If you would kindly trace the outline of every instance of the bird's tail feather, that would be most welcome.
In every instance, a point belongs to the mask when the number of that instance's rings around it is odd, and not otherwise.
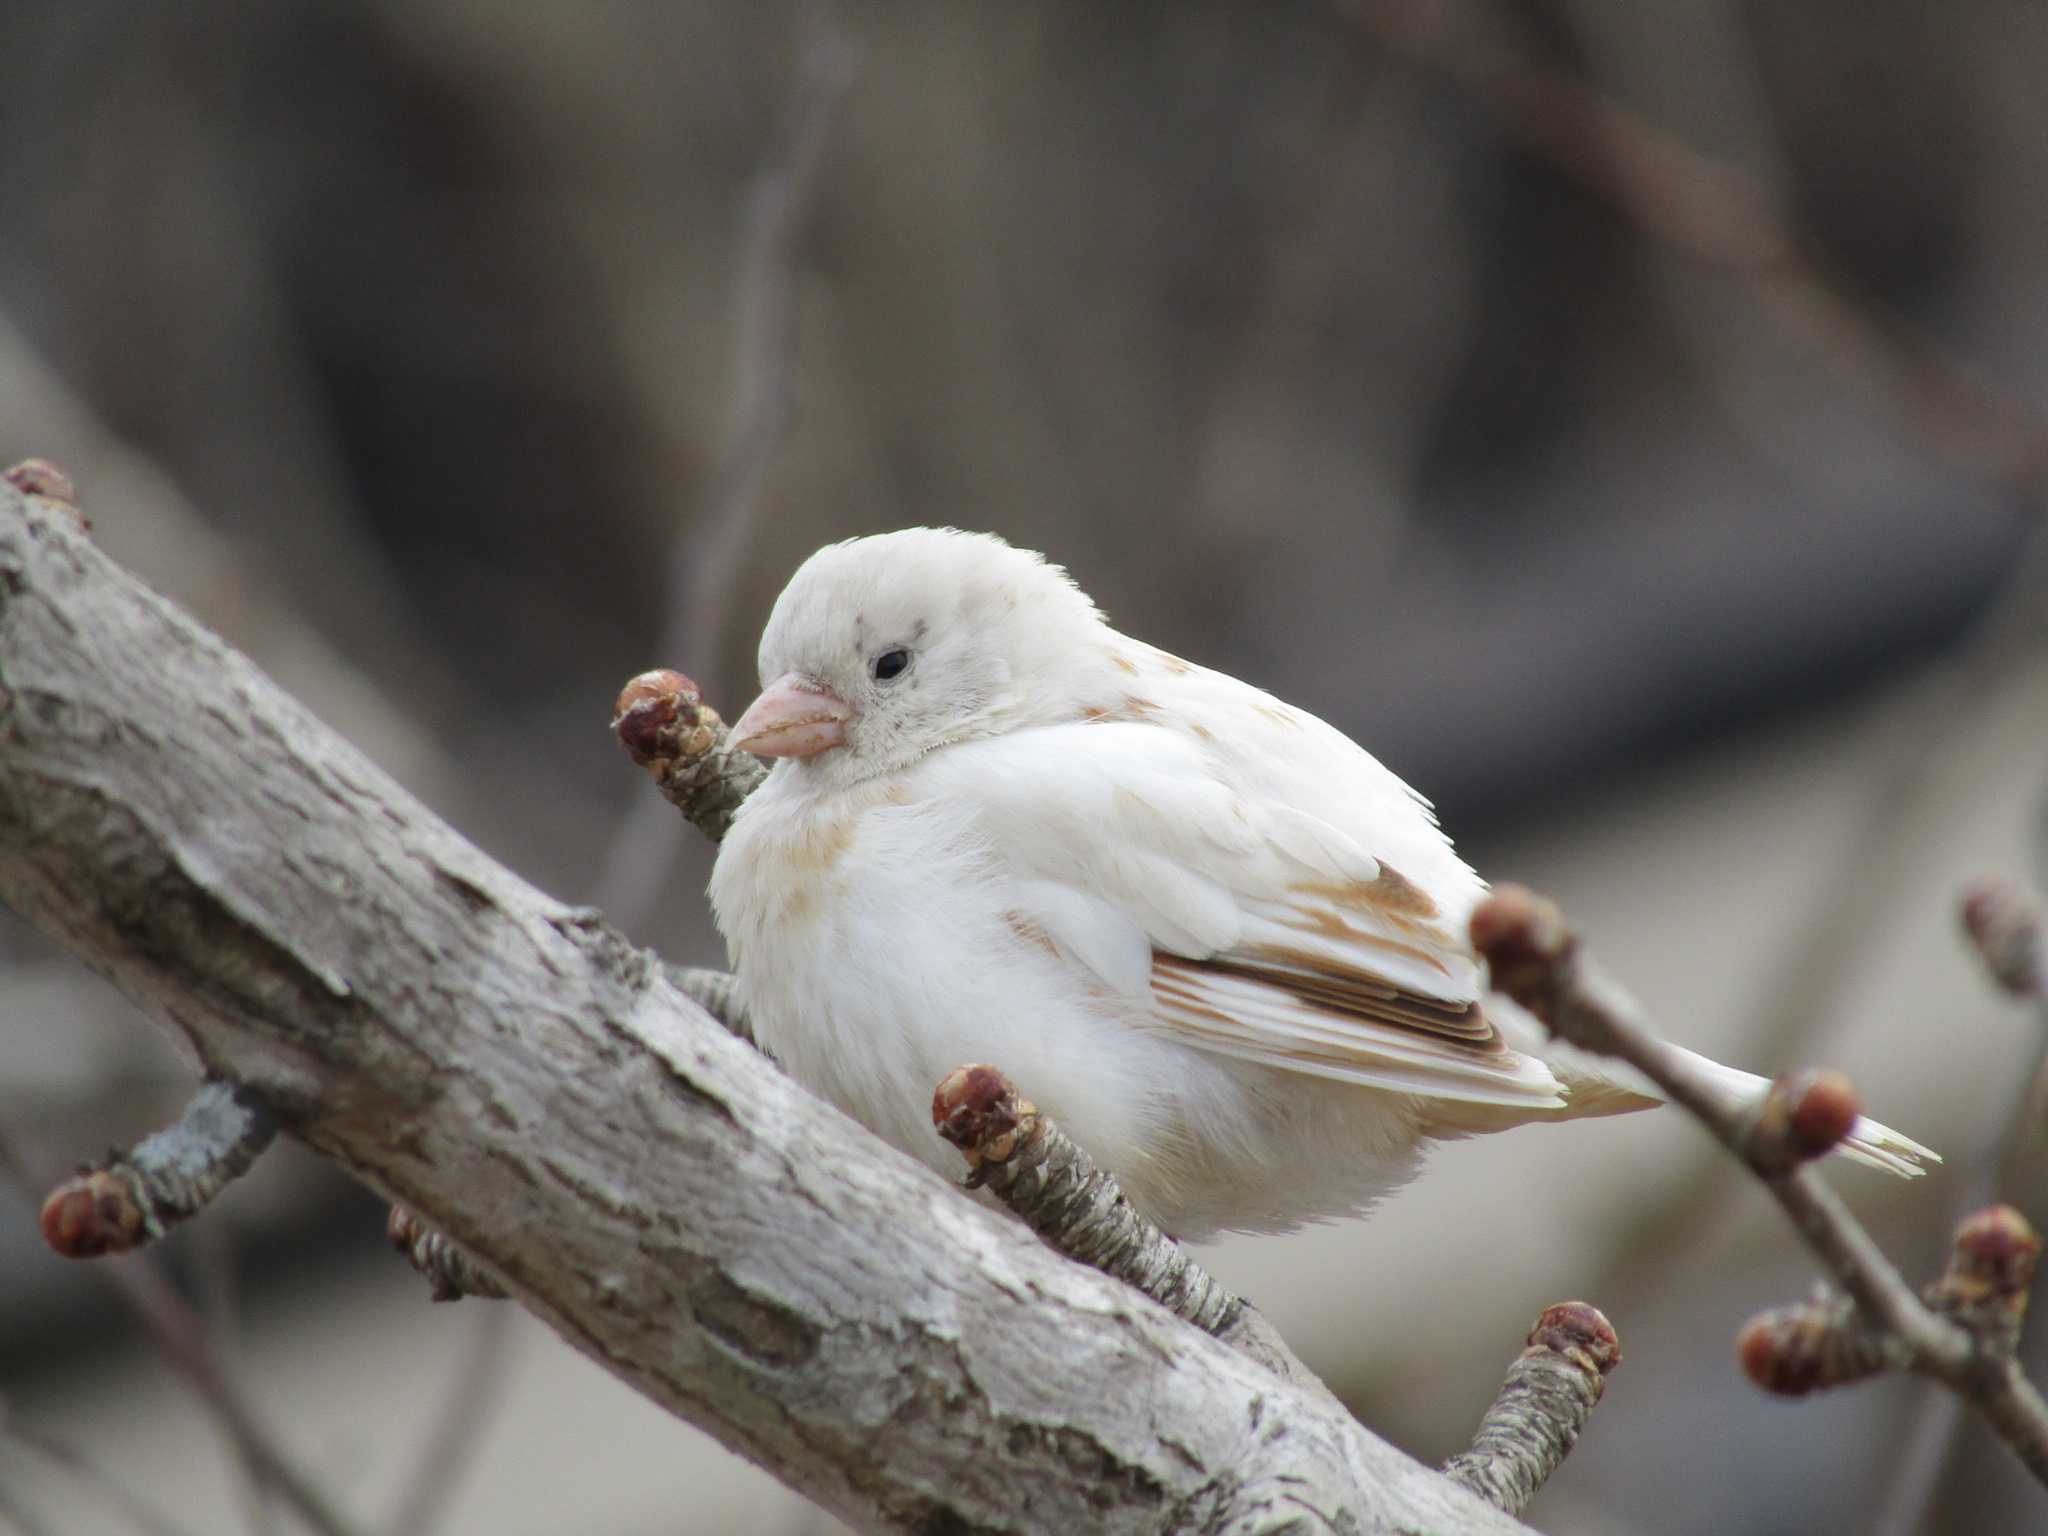
[[[1835,1152],[1844,1158],[1906,1178],[1920,1178],[1927,1170],[1922,1163],[1940,1163],[1940,1156],[1922,1144],[1867,1116],[1860,1116]],[[1685,1054],[1712,1074],[1732,1092],[1752,1101],[1761,1097],[1771,1084],[1758,1075],[1722,1065],[1688,1050]]]
[[[1512,1047],[1540,1058],[1548,1065],[1567,1093],[1567,1104],[1553,1116],[1562,1119],[1622,1113],[1664,1102],[1664,1093],[1627,1063],[1580,1050],[1551,1038],[1535,1016],[1498,993],[1487,998],[1486,1011]],[[1859,1118],[1835,1152],[1848,1159],[1906,1178],[1920,1177],[1927,1171],[1922,1163],[1939,1163],[1939,1155],[1920,1143],[1866,1116]],[[1760,1098],[1769,1086],[1769,1080],[1689,1051],[1682,1052],[1728,1092],[1750,1102]]]

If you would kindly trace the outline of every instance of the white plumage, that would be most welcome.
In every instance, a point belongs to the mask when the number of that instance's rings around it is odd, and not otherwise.
[[[1134,1204],[1184,1239],[1227,1229],[1269,1231],[1359,1211],[1412,1176],[1429,1141],[1526,1123],[1647,1107],[1656,1092],[1622,1066],[1566,1052],[1486,981],[1464,935],[1483,883],[1454,853],[1424,801],[1341,732],[1259,690],[1116,633],[1060,569],[988,535],[918,528],[829,546],[803,564],[777,602],[760,646],[764,695],[734,729],[743,746],[783,759],[737,815],[712,875],[711,897],[760,1041],[795,1077],[896,1145],[952,1174],[958,1156],[932,1132],[929,1095],[943,1074],[968,1061],[995,1063],[1115,1175]],[[1926,1149],[1866,1120],[1844,1151],[1903,1174]],[[1763,1080],[1718,1067],[1731,1086],[1758,1091]]]

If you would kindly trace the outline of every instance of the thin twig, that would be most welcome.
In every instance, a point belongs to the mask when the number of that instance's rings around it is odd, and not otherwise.
[[[731,418],[703,506],[671,546],[665,623],[654,654],[681,662],[702,677],[720,677],[725,614],[747,550],[756,509],[794,414],[795,320],[799,248],[838,104],[855,73],[858,52],[823,0],[814,0],[800,12],[794,78],[781,126],[746,199],[738,243]],[[592,902],[629,927],[646,915],[678,850],[675,823],[644,797],[635,797],[607,851]]]
[[[1961,905],[1962,926],[1992,980],[2004,990],[2029,1002],[2032,1021],[2028,1068],[2017,1078],[1995,1128],[1967,1169],[1955,1205],[1958,1216],[1995,1200],[2017,1150],[2039,1123],[2041,1106],[2048,1094],[2048,985],[2044,985],[2044,940],[2039,909],[2005,881],[1978,881],[1966,892]],[[1908,1536],[1922,1528],[1947,1477],[1962,1420],[1960,1400],[1951,1394],[1932,1394],[1921,1403],[1902,1438],[1884,1496],[1877,1501],[1873,1536]]]
[[[1942,1381],[1978,1409],[2037,1478],[2048,1485],[2048,1405],[2020,1373],[2011,1352],[1923,1304],[1844,1204],[1807,1164],[1850,1132],[1859,1112],[1853,1090],[1839,1074],[1821,1073],[1780,1080],[1762,1105],[1743,1101],[1702,1070],[1697,1060],[1658,1037],[1635,1002],[1584,955],[1555,905],[1521,887],[1503,886],[1482,903],[1471,916],[1471,943],[1491,966],[1494,985],[1537,1014],[1553,1033],[1573,1046],[1627,1061],[1691,1114],[1758,1176],[1858,1310],[1864,1326],[1879,1335],[1900,1366]]]
[[[478,1308],[441,1402],[415,1454],[411,1471],[400,1480],[401,1491],[385,1536],[422,1536],[438,1527],[482,1440],[489,1415],[499,1400],[498,1388],[510,1356],[512,1312],[509,1308]]]
[[[191,1229],[192,1283],[197,1311],[206,1337],[223,1375],[232,1380],[244,1380],[243,1361],[239,1348],[238,1301],[232,1249],[233,1233],[228,1222],[203,1222]],[[253,1536],[270,1536],[278,1530],[281,1510],[275,1490],[257,1476],[245,1474],[241,1494],[246,1526]]]
[[[960,1149],[969,1166],[968,1185],[996,1197],[1058,1252],[1126,1283],[1187,1322],[1232,1345],[1284,1379],[1335,1400],[1327,1387],[1289,1348],[1263,1316],[1217,1281],[1170,1236],[1129,1204],[1114,1179],[994,1067],[977,1064],[957,1068],[940,1083],[933,1098],[933,1122],[938,1134]]]
[[[66,1181],[46,1196],[41,1209],[41,1227],[48,1246],[65,1257],[84,1258],[122,1252],[161,1239],[170,1227],[193,1216],[250,1167],[276,1134],[277,1121],[259,1097],[230,1083],[214,1081],[197,1089],[177,1122]]]
[[[716,710],[704,702],[695,682],[677,671],[661,669],[641,674],[628,682],[614,706],[613,732],[634,762],[649,772],[661,794],[714,844],[721,841],[740,804],[765,779],[768,769],[761,760],[730,745],[730,731]]]
[[[1541,1315],[1468,1448],[1444,1463],[1444,1473],[1510,1514],[1519,1513],[1566,1458],[1603,1395],[1606,1376],[1622,1361],[1617,1337],[1604,1314],[1582,1301],[1556,1304]]]

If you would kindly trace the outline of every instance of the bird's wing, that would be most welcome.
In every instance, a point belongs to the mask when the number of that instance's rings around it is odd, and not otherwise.
[[[1458,935],[1480,884],[1449,850],[1422,805],[1389,773],[1337,732],[1231,679],[1189,669],[1139,681],[1126,705],[1075,723],[1027,730],[934,753],[921,766],[950,805],[972,805],[995,855],[995,878],[1013,882],[1012,924],[1085,970],[1092,983],[1145,1005],[1150,1022],[1194,1046],[1265,1065],[1395,1091],[1537,1113],[1563,1105],[1559,1083],[1537,1058],[1510,1048],[1479,1005],[1480,968]],[[1409,868],[1375,851],[1384,825],[1386,847],[1407,847]]]

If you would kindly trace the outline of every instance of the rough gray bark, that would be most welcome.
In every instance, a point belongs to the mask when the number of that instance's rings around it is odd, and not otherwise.
[[[1523,1528],[1311,1397],[1108,1278],[1061,1259],[805,1094],[677,990],[665,968],[588,913],[548,899],[472,848],[223,644],[111,565],[61,509],[0,489],[0,898],[70,947],[188,1041],[208,1072],[257,1090],[289,1131],[463,1244],[563,1336],[628,1382],[856,1525],[890,1531],[1510,1532]]]

